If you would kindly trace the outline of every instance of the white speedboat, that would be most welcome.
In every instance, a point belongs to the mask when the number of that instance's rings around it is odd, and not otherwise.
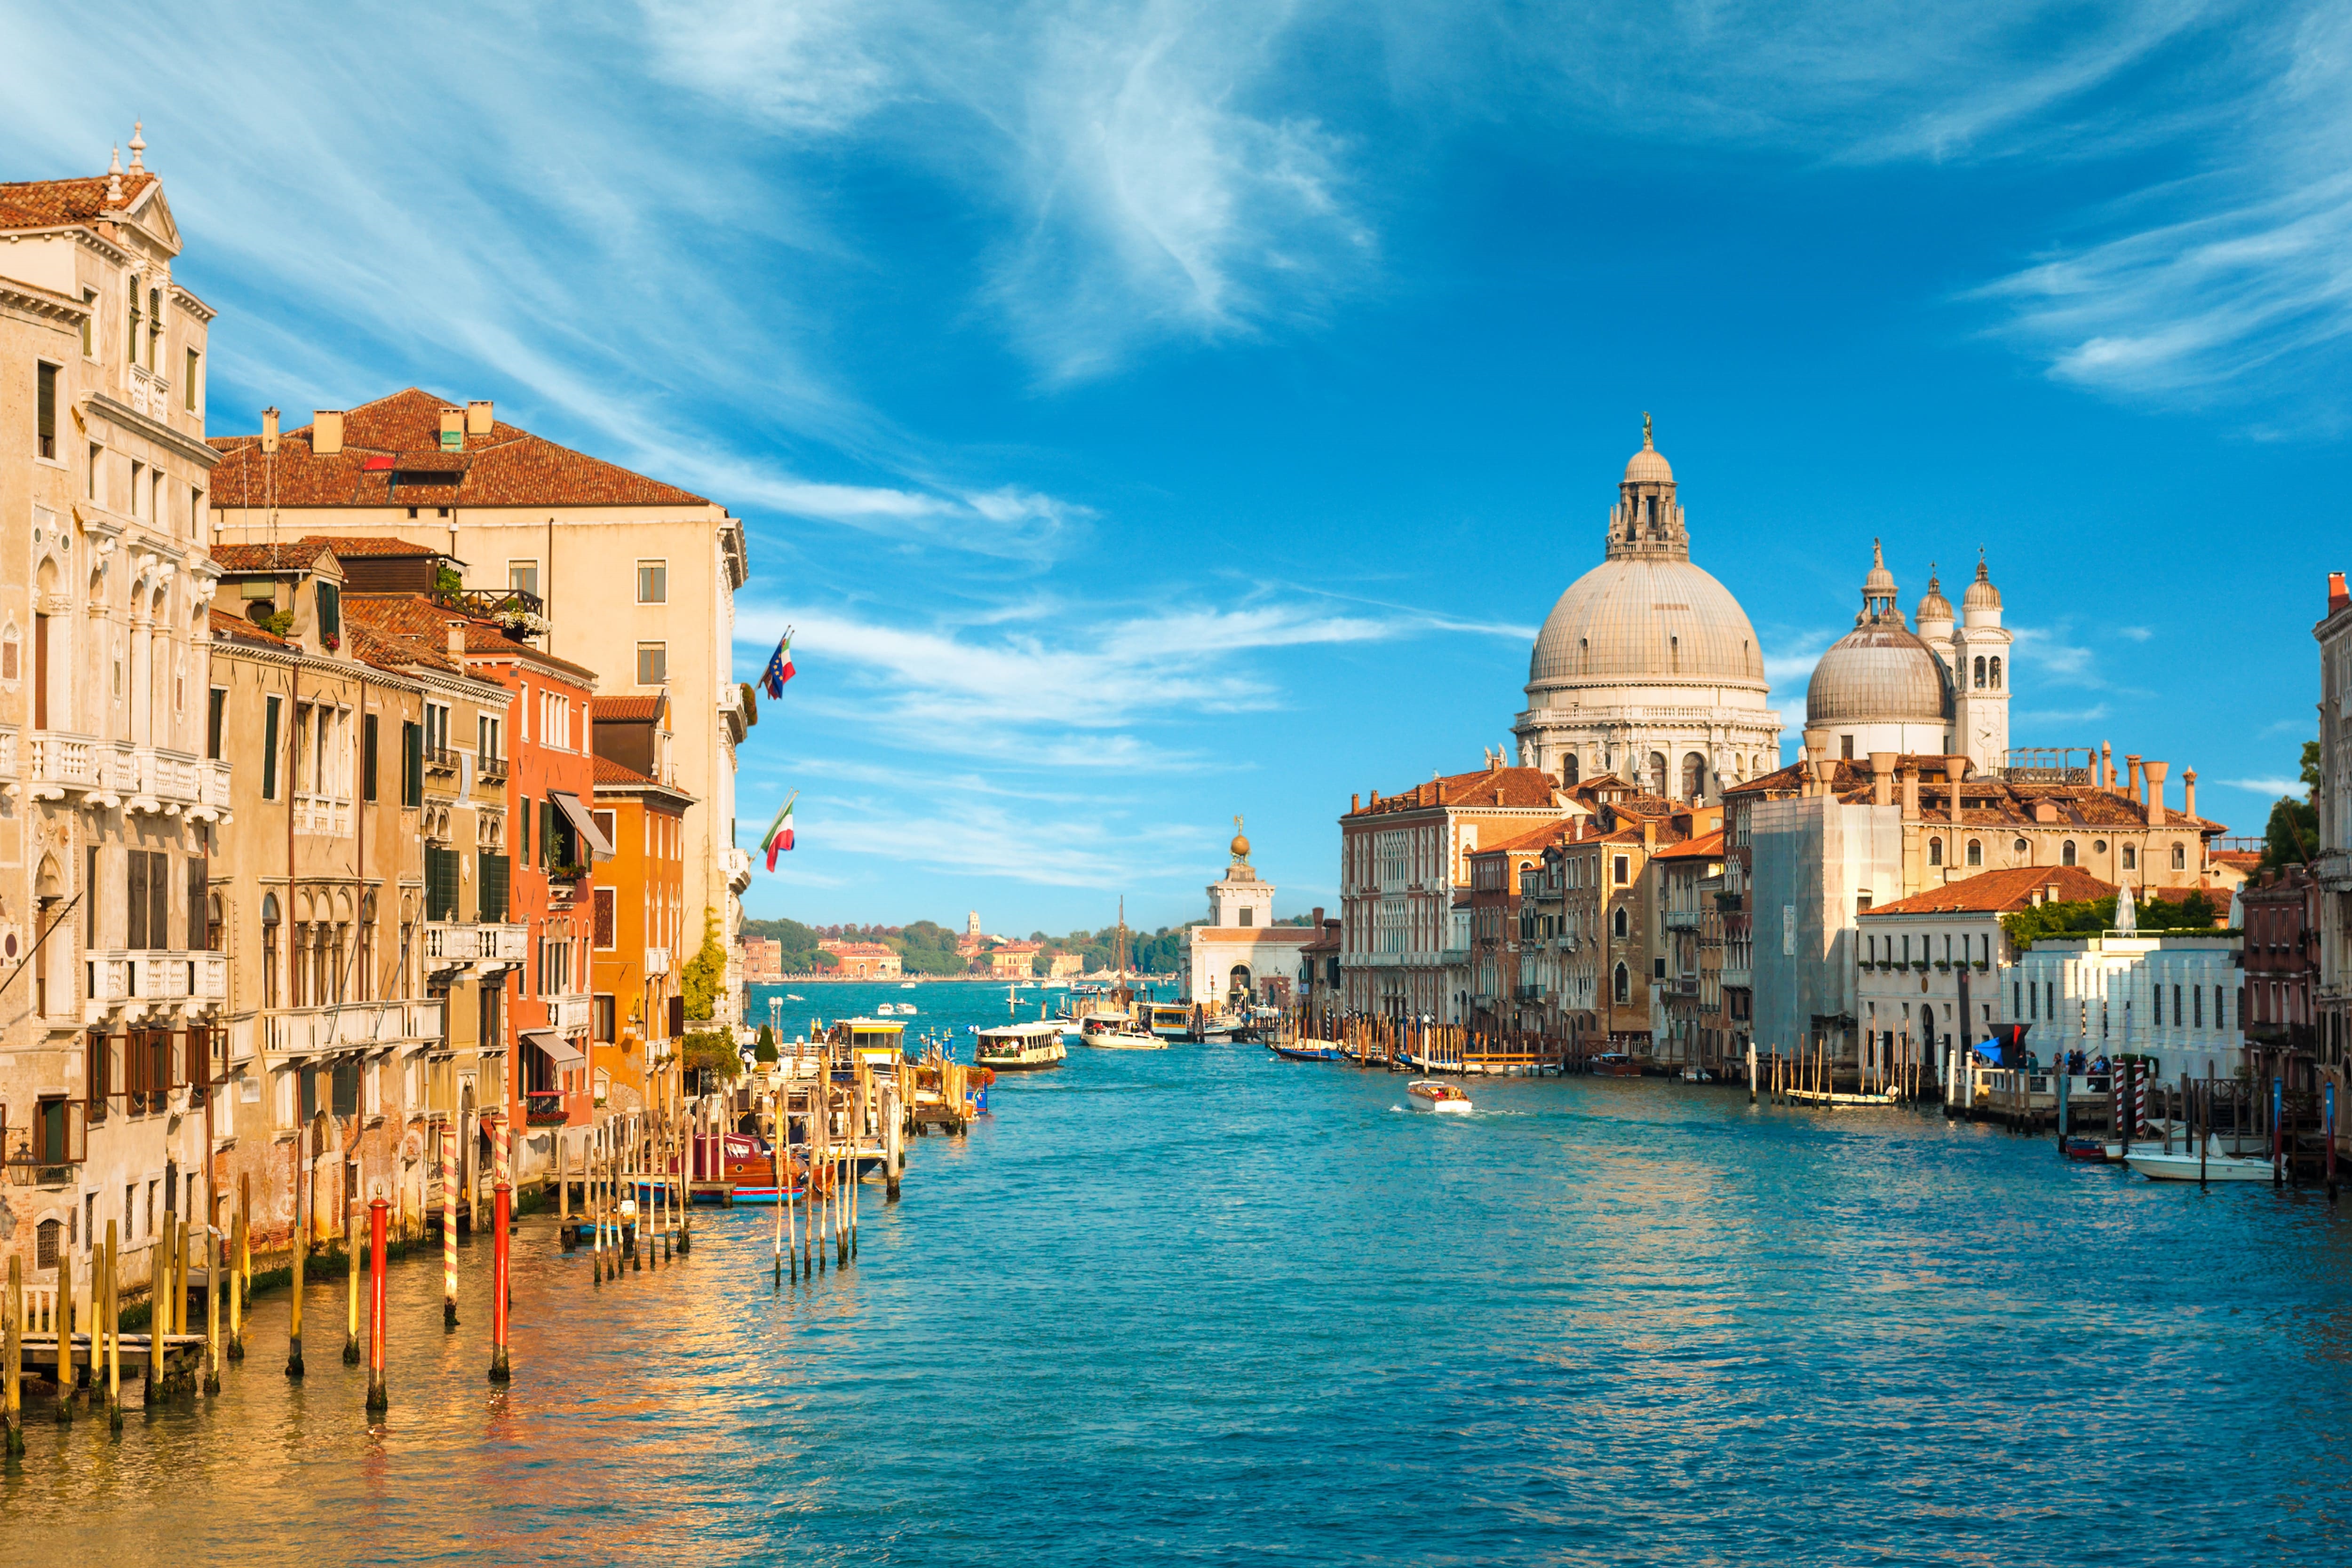
[[[1095,1014],[1082,1019],[1079,1039],[1080,1045],[1100,1050],[1152,1051],[1166,1049],[1166,1041],[1136,1027],[1130,1020],[1119,1015]]]
[[[1059,1067],[1067,1059],[1059,1028],[1045,1021],[992,1026],[978,1030],[974,1063],[1000,1071],[1024,1071]]]
[[[1409,1082],[1406,1089],[1408,1108],[1415,1111],[1438,1113],[1468,1114],[1474,1110],[1469,1095],[1458,1087],[1439,1082],[1423,1080]]]
[[[908,981],[907,982],[902,982],[900,988],[905,989],[916,989],[919,983]]]
[[[2247,1182],[2272,1183],[2275,1177],[2269,1158],[2210,1153],[2201,1157],[2193,1150],[2167,1154],[2158,1145],[2141,1150],[2137,1145],[2124,1161],[2131,1169],[2153,1180],[2170,1181]]]

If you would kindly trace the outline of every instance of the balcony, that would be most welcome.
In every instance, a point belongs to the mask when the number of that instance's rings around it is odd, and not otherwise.
[[[389,1000],[282,1010],[268,1015],[268,1049],[273,1054],[296,1055],[373,1048],[404,1042],[437,1043],[445,1039],[444,1004],[437,1000]]]
[[[519,924],[428,922],[425,927],[424,957],[428,971],[478,963],[520,964],[527,956],[527,927]]]
[[[1752,988],[1752,974],[1749,968],[1743,967],[1726,967],[1719,971],[1719,984],[1727,989],[1748,990]]]
[[[1675,976],[1665,982],[1664,988],[1670,995],[1680,998],[1696,998],[1699,990],[1699,977],[1695,975]]]
[[[665,975],[670,973],[671,960],[670,951],[666,947],[648,946],[644,951],[644,974],[647,977]]]
[[[482,757],[478,763],[478,779],[484,784],[503,784],[508,778],[510,765],[509,758],[495,755]]]
[[[459,768],[458,755],[454,749],[445,747],[424,747],[422,750],[423,765],[428,772],[456,775]]]
[[[294,798],[295,830],[299,833],[339,838],[349,836],[351,831],[351,801],[330,796],[298,792]]]
[[[115,950],[85,959],[88,1005],[84,1022],[96,1023],[109,1016],[125,1012],[142,1013],[152,1005],[222,1003],[227,999],[227,957],[223,954],[173,950]]]
[[[106,785],[104,758],[100,742],[93,737],[49,730],[36,730],[31,735],[26,778],[33,798],[50,800],[100,793]]]
[[[561,1091],[532,1091],[524,1094],[524,1119],[528,1125],[562,1125],[568,1121],[567,1096]]]
[[[740,894],[750,886],[752,872],[752,862],[749,854],[738,848],[730,847],[723,854],[722,861],[730,891]]]
[[[548,1028],[560,1032],[589,1028],[591,1015],[591,998],[585,994],[550,996],[544,998],[548,1014]]]
[[[12,1125],[5,1107],[0,1107],[0,1166],[10,1182],[30,1186],[62,1187],[74,1181],[74,1168],[86,1160],[89,1106],[84,1101],[52,1097],[34,1101],[27,1123]]]
[[[1704,919],[1702,913],[1696,910],[1670,910],[1664,912],[1663,920],[1664,928],[1669,931],[1696,932],[1701,928]]]
[[[1541,983],[1519,984],[1512,988],[1514,1000],[1523,1002],[1540,1002],[1543,998],[1545,988]]]

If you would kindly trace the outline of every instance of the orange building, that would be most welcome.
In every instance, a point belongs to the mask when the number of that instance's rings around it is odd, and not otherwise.
[[[685,814],[694,799],[683,790],[600,754],[594,759],[594,817],[614,847],[614,858],[599,866],[593,907],[592,1064],[598,1094],[609,1107],[625,1111],[644,1106],[649,1060],[671,1055],[673,1040],[683,1029],[682,1007],[676,1008],[684,928]],[[599,703],[597,731],[600,747],[609,727]]]
[[[1017,941],[1004,944],[991,950],[986,954],[993,978],[1028,979],[1034,975],[1035,958],[1042,950],[1042,945],[1033,941]]]

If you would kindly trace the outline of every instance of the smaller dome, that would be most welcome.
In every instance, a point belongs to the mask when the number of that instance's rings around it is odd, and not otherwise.
[[[1951,622],[1955,618],[1954,608],[1940,591],[1939,580],[1931,565],[1931,578],[1927,591],[1915,609],[1914,622],[1922,626],[1934,622]]]
[[[1916,636],[1897,626],[1874,622],[1854,630],[1825,652],[1811,675],[1807,695],[1807,727],[1883,722],[1936,724],[1948,717],[1948,699],[1942,665],[1931,650]]]
[[[1990,580],[1987,566],[1981,558],[1975,577],[1967,590],[1963,601],[1964,607],[1970,610],[1982,609],[1999,609],[2002,607],[2001,596],[1997,589]]]
[[[1880,541],[1874,538],[1874,565],[1865,578],[1863,591],[1865,599],[1879,597],[1892,597],[1897,592],[1897,586],[1895,579],[1884,561]]]
[[[1674,477],[1670,464],[1654,449],[1650,417],[1646,412],[1643,416],[1643,436],[1642,448],[1629,460],[1624,475],[1624,483],[1673,483]]]

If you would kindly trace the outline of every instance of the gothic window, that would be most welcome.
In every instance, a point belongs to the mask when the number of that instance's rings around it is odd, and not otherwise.
[[[2176,841],[2172,847],[2172,870],[2182,871],[2186,870],[2186,860],[2185,844]]]
[[[1970,867],[1978,867],[1983,865],[1983,847],[1980,840],[1971,839],[1967,841],[1965,855],[1966,862]]]
[[[1612,980],[1612,993],[1615,1003],[1623,1004],[1629,1000],[1630,988],[1628,968],[1622,961],[1614,967]]]
[[[1931,867],[1944,864],[1944,846],[1940,838],[1930,837],[1927,843],[1928,863]]]
[[[2000,690],[2002,683],[2001,658],[1996,655],[1990,660],[1990,685],[1991,689]]]
[[[1628,935],[1628,915],[1626,908],[1620,904],[1612,913],[1612,933],[1615,937],[1623,938]]]
[[[1985,689],[1987,685],[1987,662],[1984,656],[1976,656],[1973,665],[1973,686],[1978,689]]]
[[[2077,864],[2077,851],[2075,841],[2070,839],[2063,841],[2061,848],[2060,865],[2064,866],[2074,866]]]
[[[2122,855],[2123,869],[2128,871],[2137,869],[2137,846],[2127,844],[2123,847]]]

